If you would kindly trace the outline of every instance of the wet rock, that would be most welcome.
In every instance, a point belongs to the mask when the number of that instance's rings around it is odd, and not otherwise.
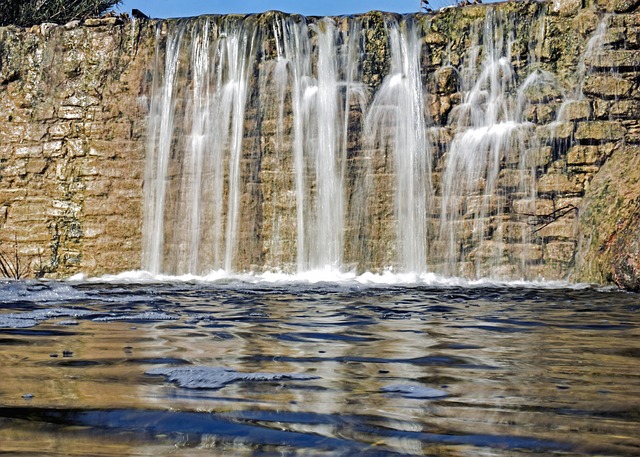
[[[585,59],[585,63],[590,67],[609,70],[612,69],[628,69],[632,70],[636,68],[640,65],[640,56],[637,50],[617,50],[613,51],[609,51],[594,54]]]
[[[637,9],[640,4],[640,0],[597,0],[596,3],[598,6],[608,12],[621,13],[629,12]]]
[[[562,262],[567,263],[572,262],[575,251],[575,242],[562,242],[558,241],[547,243],[544,247],[544,258],[549,261],[556,262]]]
[[[633,82],[618,76],[610,75],[596,74],[588,77],[585,81],[583,88],[583,92],[586,94],[609,99],[627,97],[630,95],[633,88]]]
[[[610,157],[594,177],[586,194],[580,209],[579,230],[580,235],[576,260],[576,269],[575,280],[587,282],[604,283],[616,282],[619,286],[640,291],[640,266],[639,261],[640,215],[640,147],[627,145],[611,153]]]
[[[156,375],[165,377],[167,381],[174,383],[181,387],[196,389],[219,389],[230,383],[243,381],[244,382],[269,382],[287,380],[306,380],[317,379],[317,376],[304,375],[284,373],[263,373],[259,372],[249,373],[243,373],[224,367],[198,366],[192,367],[164,368],[153,369],[146,372],[147,375]]]
[[[457,90],[458,80],[458,76],[455,68],[450,66],[446,66],[437,71],[435,75],[436,81],[436,85],[438,93],[447,94],[453,93]]]
[[[449,394],[442,390],[427,387],[419,385],[407,384],[395,384],[386,386],[381,389],[384,392],[398,395],[406,398],[421,399],[434,399],[447,397]]]
[[[572,16],[578,12],[579,10],[583,8],[583,0],[555,0],[553,3],[552,11],[564,17]]]
[[[617,100],[613,101],[601,100],[594,102],[594,113],[597,118],[608,119],[619,118],[636,119],[640,118],[640,101],[629,99],[624,100]]]
[[[565,174],[550,173],[542,176],[539,181],[538,190],[541,194],[547,194],[569,195],[578,194],[583,191],[583,187],[575,179],[571,179]]]
[[[618,122],[612,121],[594,121],[592,122],[585,122],[579,123],[576,130],[575,137],[577,140],[596,141],[610,141],[622,139],[626,133],[626,129]]]
[[[566,103],[562,108],[560,117],[565,121],[585,120],[589,118],[591,114],[591,109],[590,102],[586,100],[575,100]]]
[[[617,285],[628,290],[636,291],[640,291],[640,211],[637,211],[628,221],[626,226],[618,233],[617,239],[613,248],[613,259],[614,279]]]
[[[567,165],[592,165],[602,159],[604,152],[600,148],[596,146],[578,145],[571,147],[567,153]]]
[[[87,19],[85,28],[74,22],[65,26],[35,26],[36,37],[15,28],[3,30],[0,70],[1,101],[2,171],[0,195],[0,219],[4,233],[17,232],[19,238],[32,240],[25,247],[34,262],[37,252],[55,252],[45,273],[66,276],[79,270],[92,275],[139,267],[144,159],[145,117],[150,104],[152,82],[147,63],[155,45],[155,27],[136,22],[135,28],[116,27],[117,18]],[[488,9],[495,9],[496,17],[509,12],[509,35],[513,34],[514,67],[518,81],[529,72],[526,49],[534,40],[541,67],[553,73],[553,82],[525,93],[526,118],[539,125],[552,121],[566,95],[576,87],[576,63],[605,11],[632,11],[640,0],[558,0],[550,7],[556,12],[544,18],[544,38],[532,34],[540,6],[518,2],[443,11],[420,23],[426,32],[420,64],[431,95],[424,101],[437,125],[451,124],[434,138],[438,156],[447,152],[455,130],[450,114],[461,101],[457,89],[461,62],[467,62],[472,33],[469,24],[481,21]],[[526,142],[531,153],[508,156],[515,169],[520,156],[544,173],[574,145],[575,122],[592,118],[591,105],[597,118],[606,122],[620,118],[638,124],[637,82],[633,79],[638,61],[637,13],[607,17],[609,28],[597,53],[586,58],[588,67],[604,70],[587,78],[583,89],[587,98],[567,105],[562,121],[540,133],[541,148],[536,141]],[[295,205],[288,192],[269,199],[267,188],[293,189],[293,181],[272,170],[284,169],[290,154],[284,151],[279,160],[283,162],[269,169],[273,180],[266,174],[242,176],[243,181],[263,181],[264,207],[256,192],[241,197],[262,222],[251,224],[243,218],[239,224],[241,241],[282,239],[282,259],[295,255],[295,229],[267,229],[276,218],[269,208],[290,206],[295,220]],[[390,173],[377,179],[370,193],[385,196],[370,206],[375,218],[379,247],[367,231],[352,238],[365,240],[375,267],[397,256],[391,241],[395,237],[393,165],[386,152],[376,152],[371,160],[377,173]],[[361,70],[367,98],[372,97],[391,67],[391,52],[388,31],[390,16],[374,12],[366,18],[361,38],[366,48]],[[566,156],[566,166],[541,182],[542,196],[582,193],[596,169],[610,156],[593,150],[576,150]],[[245,151],[257,151],[273,158],[275,135],[289,145],[293,122],[288,105],[281,124],[275,115],[250,107],[245,129],[261,133],[260,142],[266,149],[246,147]],[[601,141],[619,142],[623,134],[627,143],[640,141],[638,128],[626,123],[605,125],[582,124],[578,132],[579,147],[591,147]],[[258,270],[272,246],[242,242],[236,265],[241,269]],[[515,171],[500,173],[500,186],[515,192],[521,179]],[[369,155],[369,151],[361,151],[358,142],[349,137],[349,154]],[[137,315],[98,320],[165,320],[161,318]],[[353,104],[351,117],[366,118],[366,113]],[[273,59],[277,55],[274,39],[265,52]],[[290,219],[277,220],[278,227],[296,227]],[[610,68],[634,69],[614,76]],[[346,32],[349,19],[339,19],[339,27]],[[268,25],[278,15],[264,15],[264,25]],[[560,225],[554,224],[544,233],[557,232]],[[435,194],[442,187],[434,174]],[[356,233],[352,226],[344,228],[346,233]],[[482,29],[474,26],[482,43]],[[509,240],[518,242],[515,229]],[[614,100],[628,94],[631,100]],[[184,74],[177,76],[181,82],[188,80]],[[72,202],[52,205],[51,201]],[[191,89],[185,84],[179,92]]]
[[[540,139],[542,143],[550,143],[556,141],[564,141],[568,140],[572,137],[574,130],[574,122],[554,122],[550,124],[537,127],[536,134]]]
[[[528,167],[542,167],[547,166],[551,162],[552,158],[552,148],[549,146],[543,146],[527,151],[525,155],[525,165]]]

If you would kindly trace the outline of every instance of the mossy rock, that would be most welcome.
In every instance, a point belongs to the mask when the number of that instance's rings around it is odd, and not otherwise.
[[[640,198],[636,203],[636,211],[628,219],[625,226],[621,228],[614,245],[612,249],[613,253],[613,267],[614,279],[617,285],[628,290],[636,291],[640,291]]]

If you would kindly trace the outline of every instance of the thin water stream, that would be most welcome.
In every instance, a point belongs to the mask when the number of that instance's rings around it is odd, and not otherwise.
[[[441,456],[588,455],[637,455],[640,449],[640,378],[639,374],[640,298],[635,294],[584,287],[532,284],[470,283],[420,280],[412,283],[376,284],[365,276],[340,282],[279,281],[253,277],[161,282],[119,279],[111,282],[5,282],[0,284],[0,451],[13,455],[223,455],[227,456],[336,455],[437,455]]]

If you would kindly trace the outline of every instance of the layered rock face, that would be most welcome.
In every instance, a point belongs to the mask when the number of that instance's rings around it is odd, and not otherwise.
[[[45,24],[28,29],[5,27],[0,33],[0,248],[11,263],[17,248],[21,265],[28,268],[27,275],[64,277],[81,272],[96,274],[138,268],[140,264],[141,209],[146,129],[146,75],[149,62],[153,57],[153,35],[149,38],[135,23],[119,24],[114,17],[81,25],[74,23],[63,26]]]
[[[636,2],[578,4],[511,3],[450,9],[433,14],[404,17],[380,13],[341,18],[305,18],[274,13],[246,17],[214,16],[183,21],[119,23],[114,17],[79,25],[3,28],[0,43],[0,225],[3,252],[15,252],[32,275],[67,276],[80,272],[92,275],[142,268],[158,273],[205,273],[213,269],[303,271],[328,266],[359,271],[395,270],[512,279],[565,279],[638,286],[639,125],[638,56],[640,21]]]

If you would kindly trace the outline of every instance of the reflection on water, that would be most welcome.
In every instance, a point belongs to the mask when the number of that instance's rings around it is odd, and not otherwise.
[[[640,451],[640,314],[640,296],[614,291],[498,286],[415,286],[254,283],[221,281],[210,283],[0,283],[0,451],[25,455],[223,455],[227,456],[333,455],[439,455],[444,456],[509,455],[637,455]]]

